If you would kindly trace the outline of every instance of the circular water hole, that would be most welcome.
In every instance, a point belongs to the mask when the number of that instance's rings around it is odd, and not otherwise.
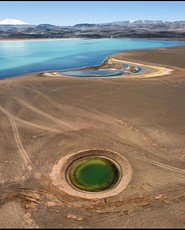
[[[119,171],[115,164],[112,161],[102,157],[98,157],[92,156],[94,157],[84,157],[73,162],[72,163],[69,167],[67,171],[68,171],[68,179],[69,181],[74,187],[84,191],[97,192],[106,190],[114,186],[118,180],[119,176]]]
[[[125,157],[118,153],[109,150],[93,149],[87,149],[75,153],[67,154],[58,161],[53,167],[50,175],[53,185],[58,187],[63,192],[73,196],[89,199],[93,199],[102,198],[113,196],[118,194],[124,190],[130,182],[132,175],[132,170],[131,166]]]

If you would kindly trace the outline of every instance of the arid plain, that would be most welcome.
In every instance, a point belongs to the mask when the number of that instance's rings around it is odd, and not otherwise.
[[[127,61],[169,68],[173,70],[171,74],[153,77],[84,78],[60,76],[47,77],[40,73],[0,80],[0,203],[0,228],[7,228],[142,228],[185,228],[185,102],[185,46],[147,50],[122,52],[112,56]],[[109,150],[123,155],[131,165],[133,173],[130,182],[122,192],[114,196],[96,199],[88,199],[72,196],[64,192],[53,183],[51,176],[52,169],[62,157],[87,149]]]

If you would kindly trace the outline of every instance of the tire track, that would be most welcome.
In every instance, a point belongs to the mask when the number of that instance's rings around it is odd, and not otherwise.
[[[152,160],[151,159],[149,160],[144,157],[141,159],[144,160],[144,161],[157,166],[171,171],[175,171],[179,173],[185,173],[185,169],[182,169],[168,165],[163,163]]]
[[[129,129],[133,129],[131,130],[141,134],[145,141],[147,140],[148,141],[152,144],[154,144],[155,143],[155,146],[163,152],[166,150],[157,145],[152,139],[140,130],[133,126],[122,120],[119,120],[113,117],[106,114],[104,114],[98,111],[96,111],[99,115],[103,115],[113,121],[122,125],[123,125]],[[152,159],[142,159],[145,161],[151,164],[155,165],[159,167],[166,168],[164,169],[175,171],[180,173],[184,173],[185,171],[185,170],[168,165],[161,162],[150,160]],[[36,109],[35,113],[36,112],[48,117],[50,119],[51,119],[57,123],[60,122],[64,123],[63,122],[57,119],[38,109],[33,106],[28,104],[27,102],[23,101],[18,98],[15,99],[18,100],[18,101],[31,109]],[[41,92],[37,90],[34,89],[30,89],[40,94],[40,96],[44,97],[49,102],[58,107],[60,107],[60,109],[63,109],[62,106],[58,105],[57,103],[53,103],[53,100],[52,100],[47,96]],[[75,105],[76,104],[81,107],[81,103],[77,103],[76,101]],[[94,110],[90,112],[95,112]],[[79,107],[78,108],[79,110]],[[87,113],[87,110],[86,111]]]
[[[56,133],[60,133],[61,131],[57,129],[51,128],[44,126],[40,126],[42,125],[35,124],[31,122],[29,122],[15,116],[9,112],[1,106],[0,105],[0,110],[9,117],[10,117],[15,120],[20,122],[26,125],[37,128],[44,130],[45,130]]]
[[[74,126],[76,125],[71,125],[67,122],[60,120],[48,114],[25,102],[18,98],[15,98],[18,102],[25,106],[33,111],[46,117],[53,121],[66,131],[70,130],[68,129],[73,130],[77,130],[80,128],[76,127]]]
[[[22,144],[19,134],[16,123],[15,122],[12,118],[9,118],[12,126],[15,140],[19,150],[22,155],[23,158],[27,166],[31,171],[32,168],[31,163],[32,163],[27,153]]]
[[[14,120],[11,116],[4,112],[8,117],[10,121],[12,127],[15,140],[16,143],[18,147],[18,149],[22,156],[26,164],[26,165],[30,171],[32,168],[31,163],[32,165],[32,163],[26,151],[23,146],[19,135],[19,130],[18,132],[17,126]],[[2,108],[0,106],[1,111],[3,112]]]

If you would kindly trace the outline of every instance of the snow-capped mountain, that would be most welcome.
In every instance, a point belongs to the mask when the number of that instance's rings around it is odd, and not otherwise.
[[[29,23],[24,22],[18,19],[5,19],[1,21],[0,20],[0,24],[3,25],[28,25]]]

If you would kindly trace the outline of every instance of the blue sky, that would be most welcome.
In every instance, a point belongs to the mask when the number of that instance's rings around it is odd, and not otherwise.
[[[116,21],[129,20],[137,20],[142,19],[175,21],[181,20],[185,20],[185,1],[84,1],[86,2],[78,1],[0,1],[0,21],[6,18],[10,18],[19,19],[34,25],[46,23],[57,25],[72,25],[80,23],[100,23]]]

